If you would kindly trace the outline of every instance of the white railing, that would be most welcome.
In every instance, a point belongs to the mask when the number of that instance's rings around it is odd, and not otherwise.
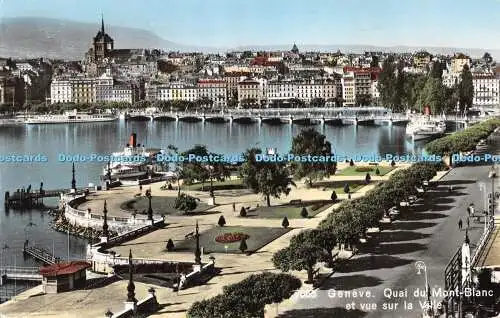
[[[485,248],[488,241],[495,228],[494,223],[494,219],[491,219],[486,230],[481,237],[480,241],[477,247],[474,252],[471,263],[473,266],[478,262],[479,258],[483,253],[483,249]]]

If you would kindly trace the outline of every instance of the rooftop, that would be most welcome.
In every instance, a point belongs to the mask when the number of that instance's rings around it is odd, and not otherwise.
[[[91,267],[91,264],[84,261],[70,261],[72,262],[67,262],[52,264],[54,265],[45,266],[40,269],[40,274],[43,276],[50,276],[69,275],[88,268]]]

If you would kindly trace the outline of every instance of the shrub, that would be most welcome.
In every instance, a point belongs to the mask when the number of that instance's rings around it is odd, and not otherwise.
[[[365,178],[365,182],[368,184],[371,180],[371,177],[369,173],[367,173]]]
[[[307,207],[303,207],[300,214],[302,216],[300,217],[307,218],[309,214],[306,208]]]
[[[377,176],[380,175],[380,171],[378,167],[377,167],[375,171],[375,173]]]
[[[246,217],[247,215],[247,213],[245,207],[241,207],[240,212],[240,216],[242,217]]]
[[[223,215],[221,215],[218,221],[218,225],[222,227],[225,225],[226,225],[226,221]]]
[[[345,184],[343,189],[346,194],[348,194],[350,192],[350,188],[348,183]]]
[[[168,251],[172,251],[174,248],[175,247],[172,239],[169,239],[167,243],[166,248]]]
[[[183,193],[176,199],[174,208],[177,209],[181,211],[188,212],[196,209],[197,205],[197,201],[194,197],[187,195]]]
[[[338,197],[335,191],[332,191],[331,198],[331,200],[335,202],[338,198]]]
[[[368,166],[359,166],[361,167],[356,167],[355,170],[357,172],[369,172],[373,171],[373,168]]]
[[[286,229],[289,225],[289,221],[287,217],[285,216],[282,221],[282,225],[284,229],[285,228]]]
[[[392,168],[393,167],[396,165],[396,164],[394,160],[392,160],[390,164]]]
[[[246,243],[246,239],[243,237],[240,242],[239,250],[243,253],[248,249],[248,247]]]
[[[240,241],[243,239],[248,239],[249,237],[249,235],[239,232],[234,232],[232,233],[225,233],[216,237],[215,240],[216,242],[221,243],[231,243]]]
[[[354,166],[354,163],[352,159],[350,159],[349,164],[350,166]]]

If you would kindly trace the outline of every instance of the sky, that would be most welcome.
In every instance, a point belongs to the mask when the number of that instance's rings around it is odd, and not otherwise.
[[[167,40],[182,44],[215,47],[234,47],[246,45],[287,45],[295,43],[299,45],[358,44],[385,46],[403,45],[412,46],[429,46],[500,49],[500,0],[298,0],[20,0],[0,0],[0,18],[30,16],[64,19],[100,24],[100,18],[103,13],[106,25],[140,28],[152,31]]]

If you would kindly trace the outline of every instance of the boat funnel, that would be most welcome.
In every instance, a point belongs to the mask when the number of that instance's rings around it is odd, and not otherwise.
[[[427,115],[431,115],[431,110],[429,105],[425,105],[424,108],[424,114]]]
[[[138,145],[136,143],[137,141],[137,137],[135,133],[133,133],[130,135],[129,144],[130,146],[134,148]]]

